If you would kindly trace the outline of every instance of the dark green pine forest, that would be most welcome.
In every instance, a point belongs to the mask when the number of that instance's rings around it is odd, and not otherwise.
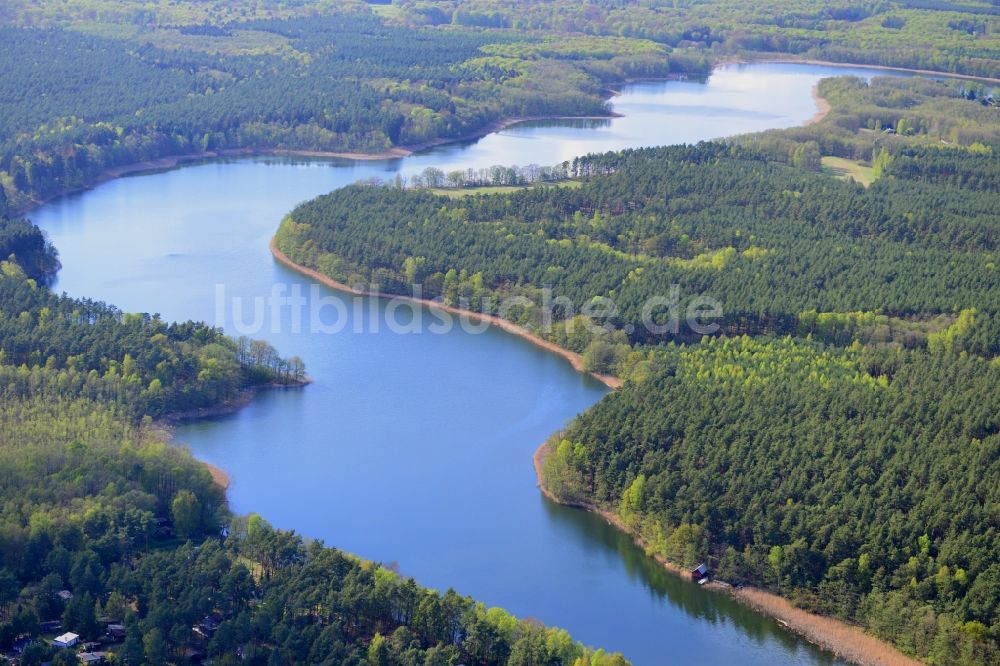
[[[520,191],[490,196],[367,184],[349,187],[296,208],[277,230],[277,245],[294,260],[342,281],[402,294],[420,282],[424,296],[492,312],[509,296],[525,298],[507,317],[581,356],[588,370],[621,376],[625,384],[551,440],[544,463],[545,485],[562,500],[614,512],[654,553],[686,566],[705,560],[722,580],[766,587],[806,609],[855,623],[931,665],[1000,664],[1000,376],[1000,246],[1000,121],[993,82],[827,79],[818,91],[834,108],[820,124],[718,142],[585,156],[548,171],[568,182],[530,186],[514,168],[490,177]],[[21,214],[32,205],[155,160],[239,151],[391,152],[482,132],[501,120],[524,116],[607,115],[610,90],[628,78],[704,75],[727,58],[820,59],[1000,78],[1000,9],[995,0],[509,1],[398,0],[394,2],[91,0],[7,0],[0,10],[0,649],[43,636],[58,622],[90,640],[121,624],[111,663],[162,665],[207,658],[215,663],[422,665],[489,664],[603,666],[626,661],[452,592],[435,593],[383,567],[267,525],[259,516],[234,516],[207,469],[167,442],[166,419],[233,407],[255,390],[306,381],[304,364],[259,341],[232,338],[200,322],[172,322],[51,291],[59,254]],[[707,336],[648,301],[674,293],[679,311],[708,295],[721,307]],[[20,655],[21,664],[77,664],[77,657],[38,640]],[[547,328],[541,311],[546,287],[564,298]]]
[[[998,109],[983,104],[968,84],[901,79],[832,79],[820,86],[835,108],[821,124],[716,143],[625,151],[579,158],[561,168],[580,184],[527,186],[513,193],[452,196],[390,184],[352,186],[301,204],[278,230],[278,247],[295,260],[342,281],[405,295],[419,282],[424,296],[493,313],[512,295],[529,299],[506,316],[583,356],[585,368],[620,375],[626,384],[573,422],[549,444],[543,471],[547,487],[562,500],[613,511],[658,554],[689,567],[707,560],[721,580],[767,587],[806,609],[852,621],[932,665],[1000,663],[1000,409],[997,319],[1000,315]],[[705,294],[721,305],[714,336],[691,331],[683,321],[672,331],[668,306],[643,311],[650,298],[668,295],[677,284],[682,306]],[[850,162],[867,175],[868,187],[828,167],[831,158]],[[570,301],[555,309],[555,326],[546,327],[543,287]],[[579,314],[597,296],[615,303],[598,318]]]

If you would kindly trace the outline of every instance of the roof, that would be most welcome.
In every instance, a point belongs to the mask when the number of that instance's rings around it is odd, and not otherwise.
[[[68,632],[56,637],[54,640],[61,643],[66,643],[79,640],[79,635],[71,632]]]

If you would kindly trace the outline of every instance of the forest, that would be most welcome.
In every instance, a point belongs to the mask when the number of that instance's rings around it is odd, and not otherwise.
[[[993,77],[999,74],[1000,7],[990,0],[951,2],[944,0],[832,0],[767,0],[749,3],[736,0],[710,0],[698,2],[677,2],[670,0],[627,2],[604,0],[582,3],[569,0],[519,2],[514,0],[404,0],[393,3],[404,17],[413,23],[444,24],[523,31],[528,30],[557,31],[645,39],[692,54],[707,53],[712,59],[721,54],[739,54],[751,57],[792,56],[802,58],[930,70]]]
[[[276,235],[277,246],[292,259],[349,284],[369,285],[385,293],[409,294],[418,283],[424,297],[505,316],[582,355],[585,369],[622,376],[626,384],[569,425],[550,445],[544,464],[545,485],[561,500],[614,512],[658,554],[685,566],[707,561],[722,580],[775,590],[803,608],[854,622],[929,664],[1000,664],[1000,571],[997,567],[1000,445],[998,382],[998,163],[1000,112],[968,84],[880,78],[824,80],[819,89],[835,107],[822,123],[719,142],[591,155],[559,166],[578,187],[539,185],[514,192],[452,197],[398,183],[361,184],[324,195],[291,211]],[[713,337],[666,325],[649,328],[645,305],[676,285],[684,299],[710,294],[722,307]],[[867,161],[877,176],[869,186],[824,172],[822,158],[832,155]],[[583,306],[600,297],[616,306],[588,319]],[[546,327],[545,290],[563,298]],[[512,295],[522,298],[520,307],[502,312],[497,306]]]
[[[442,594],[422,588],[393,571],[269,526],[260,516],[235,517],[227,510],[223,493],[206,469],[145,422],[137,422],[115,403],[88,399],[68,391],[64,397],[3,398],[0,440],[0,649],[20,644],[19,665],[79,664],[76,650],[54,649],[40,638],[71,629],[86,641],[101,642],[108,663],[161,665],[214,659],[215,663],[283,664],[296,663],[380,666],[443,666],[462,662],[492,665],[565,664],[571,666],[626,666],[622,657],[585,649],[563,631],[520,620],[450,591]],[[109,640],[108,625],[122,633]]]
[[[248,2],[216,3],[85,0],[74,2],[7,2],[0,10],[0,58],[8,65],[0,82],[0,184],[18,210],[62,192],[87,187],[116,169],[165,157],[231,151],[273,150],[377,153],[418,147],[481,132],[502,119],[534,116],[605,115],[613,84],[636,77],[705,76],[715,63],[736,57],[817,59],[926,69],[988,77],[1000,77],[997,6],[977,0],[966,2],[771,1],[751,4],[726,0],[702,2],[464,2],[420,0],[369,4],[358,2]]]
[[[507,167],[452,174],[428,172],[412,183],[360,184],[300,205],[282,222],[275,241],[293,260],[345,282],[403,295],[420,283],[425,297],[493,312],[510,296],[523,301],[506,316],[583,357],[585,369],[622,376],[625,385],[558,433],[544,461],[544,482],[560,499],[613,511],[659,555],[688,566],[706,560],[720,579],[775,590],[803,608],[850,621],[932,665],[1000,664],[1000,541],[998,384],[1000,117],[992,82],[828,79],[819,90],[834,108],[822,123],[719,142],[592,155],[541,170]],[[565,634],[450,592],[432,592],[391,570],[270,526],[258,516],[233,516],[206,468],[169,443],[162,419],[231,405],[257,387],[306,382],[305,366],[261,341],[234,339],[200,322],[177,322],[51,291],[59,253],[19,211],[134,165],[170,156],[267,150],[396,153],[484,131],[503,118],[606,114],[612,87],[631,78],[705,76],[714,64],[735,59],[817,59],[1000,78],[1000,8],[987,0],[539,1],[399,0],[389,3],[283,1],[13,0],[0,5],[0,463],[0,649],[19,647],[21,664],[76,664],[76,654],[48,647],[54,625],[112,645],[111,662],[155,665],[188,661],[395,665],[482,664],[621,666],[623,657],[584,647]],[[711,337],[673,324],[672,309],[645,306],[676,288],[684,306],[708,295],[721,305]],[[449,198],[428,188],[539,183],[569,178],[574,186],[542,185],[508,194]],[[830,174],[829,158],[847,160],[870,171],[870,184]],[[543,308],[546,289],[564,298],[547,328]],[[585,307],[606,300],[616,305],[599,318]]]
[[[233,516],[207,468],[170,442],[162,418],[225,405],[245,391],[271,384],[297,385],[306,380],[300,359],[284,359],[266,342],[225,336],[221,331],[196,322],[166,323],[157,316],[122,312],[104,303],[55,295],[45,284],[59,267],[56,252],[39,229],[24,219],[0,220],[0,329],[0,662],[14,648],[18,665],[79,664],[78,652],[50,647],[51,638],[66,629],[99,646],[107,663],[157,665],[199,662],[269,664],[305,663],[380,666],[446,666],[462,662],[495,665],[627,666],[620,655],[585,649],[564,631],[521,620],[449,590],[443,594],[423,588],[393,571],[270,526],[258,516]]]
[[[650,42],[581,36],[555,42],[544,36],[434,30],[387,23],[369,13],[338,11],[319,16],[259,19],[208,30],[168,28],[131,38],[56,27],[30,29],[0,25],[0,59],[9,64],[0,85],[0,182],[18,207],[63,191],[86,186],[113,168],[167,156],[240,149],[379,152],[467,135],[503,118],[556,115],[607,115],[605,83],[633,76],[663,76],[672,70],[666,48]]]
[[[536,187],[500,196],[444,197],[428,191],[364,184],[342,189],[302,205],[291,213],[277,233],[278,247],[293,259],[349,284],[371,285],[384,293],[407,294],[419,282],[425,296],[493,312],[505,297],[522,296],[534,303],[511,314],[524,325],[577,352],[605,343],[582,334],[567,336],[563,327],[543,331],[543,288],[570,300],[576,310],[555,313],[568,322],[595,297],[610,298],[618,306],[606,323],[628,336],[628,343],[699,339],[685,330],[651,333],[646,304],[677,286],[686,300],[708,295],[722,304],[721,331],[730,334],[810,334],[843,344],[838,333],[810,322],[820,313],[869,313],[870,325],[862,326],[873,341],[914,346],[964,309],[978,308],[982,322],[1000,310],[1000,284],[997,271],[996,160],[988,143],[1000,125],[1000,111],[959,97],[960,91],[945,85],[928,86],[916,80],[876,79],[869,87],[848,79],[824,83],[874,97],[900,96],[893,103],[906,107],[916,127],[935,127],[957,137],[963,109],[980,124],[971,144],[943,144],[922,130],[909,135],[887,135],[867,128],[867,120],[838,109],[819,127],[741,138],[734,142],[636,150],[584,157],[562,166],[564,173],[584,181],[580,187]],[[867,159],[879,155],[886,175],[868,188],[818,172],[820,150],[834,151],[835,141],[816,142],[834,127],[845,132],[845,117],[854,124],[850,139],[841,141],[852,156],[867,141]],[[995,354],[1000,344],[984,325],[978,329],[974,352]],[[913,105],[918,94],[938,101],[942,123],[934,123],[931,103]],[[904,122],[891,108],[880,108],[882,124]],[[795,157],[807,150],[817,151],[813,161]],[[858,99],[864,115],[872,111]]]

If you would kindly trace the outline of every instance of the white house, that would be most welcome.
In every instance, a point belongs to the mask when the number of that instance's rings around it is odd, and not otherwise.
[[[55,638],[52,643],[53,646],[59,648],[71,648],[77,645],[79,641],[79,635],[69,632],[67,632]]]

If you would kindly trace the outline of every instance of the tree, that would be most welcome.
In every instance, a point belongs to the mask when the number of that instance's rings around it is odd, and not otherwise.
[[[367,660],[368,666],[389,666],[391,662],[389,649],[387,643],[386,638],[380,634],[376,633],[373,637],[369,645],[367,653]]]
[[[182,537],[191,538],[199,534],[202,528],[202,506],[196,495],[187,489],[177,492],[171,504],[171,513],[175,529]]]
[[[14,601],[18,598],[20,587],[17,577],[8,568],[0,569],[0,621],[5,621],[9,619],[10,609]]]
[[[74,596],[67,604],[63,616],[63,624],[67,629],[79,634],[85,638],[95,638],[99,632],[99,626],[96,618],[94,597],[88,593],[82,593]]]
[[[73,650],[57,650],[53,656],[50,663],[54,666],[78,666],[80,662],[76,654]]]
[[[145,657],[145,651],[142,634],[137,622],[133,621],[131,624],[127,625],[125,640],[122,650],[123,661],[130,666],[138,666],[142,664]]]
[[[168,646],[160,630],[154,627],[143,635],[143,651],[147,662],[152,666],[162,666],[167,663],[169,655]]]

